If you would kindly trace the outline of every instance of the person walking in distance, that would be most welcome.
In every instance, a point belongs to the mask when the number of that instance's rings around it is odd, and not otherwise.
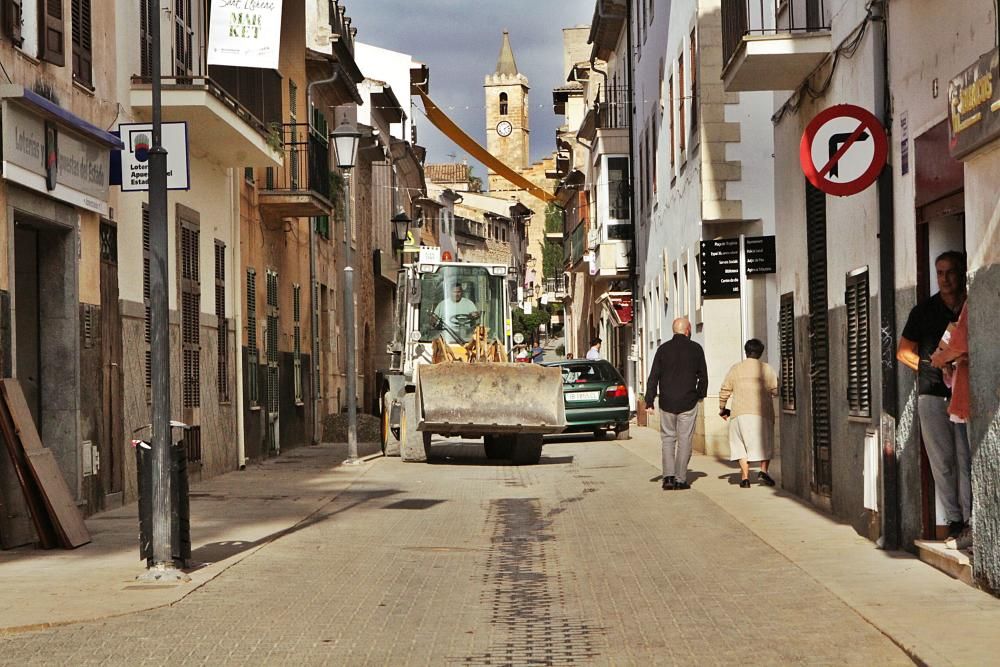
[[[591,360],[600,360],[601,356],[600,352],[602,343],[602,339],[599,337],[595,337],[591,339],[591,346],[586,355],[586,359]]]
[[[667,490],[690,488],[687,480],[688,464],[690,460],[699,402],[707,395],[708,379],[707,368],[703,347],[690,340],[691,325],[688,319],[682,317],[674,320],[672,326],[673,338],[658,347],[650,370],[645,398],[648,413],[653,411],[654,400],[659,396],[659,402],[663,476],[662,489]]]
[[[897,347],[897,359],[917,373],[918,394],[917,409],[922,439],[929,461],[936,491],[946,514],[949,537],[958,538],[971,518],[971,460],[967,447],[959,446],[961,435],[956,433],[957,425],[950,420],[948,412],[951,395],[940,369],[932,366],[931,357],[950,324],[957,320],[966,298],[965,280],[966,262],[964,253],[949,251],[938,256],[935,263],[939,292],[912,308]]]
[[[765,348],[764,344],[758,339],[750,339],[745,345],[746,359],[730,368],[721,386],[719,396],[720,416],[729,423],[730,460],[738,461],[741,471],[740,488],[750,488],[749,473],[749,461],[760,462],[760,470],[757,477],[760,482],[773,487],[775,483],[768,473],[773,444],[773,409],[772,400],[778,393],[778,383],[776,375],[772,368],[760,360]],[[732,408],[726,408],[732,398]]]

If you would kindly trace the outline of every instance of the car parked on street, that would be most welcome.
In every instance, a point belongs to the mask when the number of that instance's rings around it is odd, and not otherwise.
[[[541,364],[560,368],[562,375],[567,427],[563,433],[591,431],[597,439],[604,438],[608,432],[616,434],[627,431],[629,427],[630,405],[628,389],[621,375],[612,364],[605,360],[569,359]]]

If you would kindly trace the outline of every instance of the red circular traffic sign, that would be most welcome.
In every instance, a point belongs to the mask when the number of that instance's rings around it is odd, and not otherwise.
[[[807,126],[800,142],[800,160],[803,171],[810,182],[821,191],[837,196],[847,196],[859,193],[874,183],[886,162],[888,154],[888,140],[884,129],[873,113],[855,105],[844,104],[828,108],[817,114]]]

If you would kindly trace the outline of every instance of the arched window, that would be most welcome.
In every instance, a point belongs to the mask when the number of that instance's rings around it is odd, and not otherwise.
[[[501,92],[499,96],[499,113],[504,116],[508,114],[508,98],[507,93]]]

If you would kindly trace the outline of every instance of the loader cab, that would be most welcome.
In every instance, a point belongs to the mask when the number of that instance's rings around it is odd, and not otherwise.
[[[487,328],[490,341],[498,338],[509,352],[509,306],[507,291],[507,267],[502,265],[476,265],[465,263],[418,264],[415,276],[417,284],[411,287],[411,329],[410,343],[421,343],[425,347],[440,336],[450,344],[463,344],[468,341],[474,328],[481,324]]]

